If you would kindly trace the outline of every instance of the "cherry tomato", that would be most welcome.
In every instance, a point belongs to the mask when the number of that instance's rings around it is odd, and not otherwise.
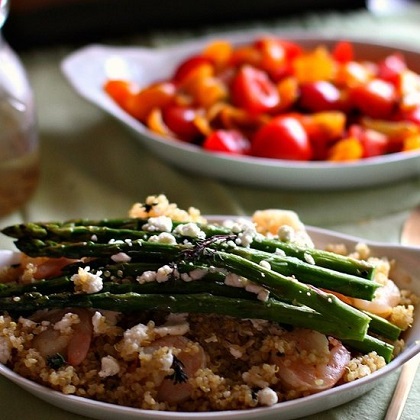
[[[200,55],[195,55],[183,61],[176,69],[173,76],[173,81],[181,83],[187,78],[190,73],[194,71],[199,67],[205,65],[212,65],[211,58]]]
[[[306,83],[300,86],[300,98],[299,103],[304,109],[315,112],[335,110],[342,108],[341,101],[341,92],[335,85],[327,81],[315,81],[317,82]]]
[[[194,123],[196,116],[197,112],[194,108],[185,106],[175,105],[169,105],[163,109],[163,113],[162,114],[164,123],[166,124],[168,128],[182,140],[189,142],[194,140],[200,133],[197,127]]]
[[[313,155],[312,148],[307,134],[299,120],[292,116],[280,116],[273,119],[257,131],[252,141],[251,154],[255,156],[269,158],[306,161],[311,159]]]
[[[390,82],[396,85],[398,84],[399,78],[403,71],[405,71],[407,67],[404,57],[401,53],[395,53],[388,56],[378,64],[378,76],[379,78]]]
[[[300,53],[300,49],[296,50],[292,47],[296,44],[288,43],[282,43],[279,39],[270,37],[265,37],[256,41],[255,44],[256,49],[261,52],[260,60],[258,67],[267,72],[272,79],[276,82],[292,74],[292,68],[291,61],[293,57]]]
[[[380,79],[374,79],[363,85],[357,86],[351,90],[350,97],[352,102],[361,112],[370,117],[375,118],[388,118],[393,111],[396,104],[396,91],[394,86],[390,83]]]
[[[238,71],[232,82],[231,91],[233,104],[243,108],[252,114],[258,114],[267,112],[274,109],[279,104],[280,100],[279,93],[274,83],[269,78],[265,72],[249,65],[243,65]]]
[[[353,44],[347,41],[339,41],[334,47],[332,51],[332,55],[335,60],[340,63],[346,63],[350,61],[353,61],[354,57],[354,53]]]
[[[202,147],[206,150],[214,152],[221,152],[239,154],[243,155],[249,153],[250,147],[250,142],[240,131],[234,130],[217,130],[207,136],[203,143]]]
[[[352,125],[349,129],[349,136],[356,138],[360,141],[363,149],[363,158],[383,155],[387,152],[388,146],[388,137],[384,134],[377,131],[371,129],[367,129],[358,125]]]
[[[344,113],[337,111],[328,111],[305,115],[301,115],[297,117],[302,124],[307,134],[312,146],[313,152],[312,160],[323,160],[327,159],[329,149],[334,142],[343,137],[345,133],[346,116]]]
[[[420,126],[420,105],[417,106],[406,110],[401,110],[398,114],[397,119],[399,120],[403,120],[411,122],[416,124]]]

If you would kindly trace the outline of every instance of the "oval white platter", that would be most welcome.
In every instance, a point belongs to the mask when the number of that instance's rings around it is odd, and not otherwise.
[[[310,415],[338,406],[361,396],[377,385],[386,377],[400,367],[408,360],[420,352],[420,307],[417,307],[413,326],[405,337],[408,346],[403,352],[386,366],[369,376],[308,397],[281,403],[271,407],[237,411],[195,413],[175,412],[162,412],[150,411],[108,404],[74,396],[65,395],[30,381],[18,375],[0,363],[0,374],[17,384],[18,386],[50,404],[71,412],[96,419],[107,420],[113,420],[117,418],[123,420],[135,419],[152,420],[191,420],[195,419],[228,420],[257,419],[266,420],[273,420],[277,419],[288,420]],[[382,244],[332,232],[324,229],[308,227],[308,232],[314,241],[317,248],[321,249],[332,243],[345,243],[351,250],[359,241],[368,244],[376,256],[386,256],[399,262],[398,282],[399,287],[408,288],[420,296],[420,248],[408,247],[396,244]],[[9,264],[16,261],[16,254],[10,251],[0,251],[0,266]],[[209,217],[210,221],[233,217]]]
[[[346,163],[322,162],[304,162],[250,157],[232,156],[227,154],[206,152],[198,146],[165,138],[155,134],[120,108],[103,90],[104,82],[111,78],[116,78],[135,81],[141,86],[169,77],[178,63],[192,54],[200,51],[211,39],[218,38],[228,39],[235,44],[250,42],[263,33],[251,31],[246,33],[240,33],[216,35],[164,48],[118,47],[102,45],[89,45],[70,54],[61,62],[61,68],[66,78],[77,93],[115,118],[131,131],[142,144],[164,161],[184,171],[233,183],[256,187],[276,188],[306,190],[344,189],[373,186],[397,181],[420,175],[420,152],[398,153]],[[420,73],[420,52],[400,45],[385,44],[354,38],[345,38],[353,43],[357,57],[377,61],[398,50],[403,53],[410,68]],[[341,39],[313,34],[274,33],[310,49],[320,45],[330,47]]]

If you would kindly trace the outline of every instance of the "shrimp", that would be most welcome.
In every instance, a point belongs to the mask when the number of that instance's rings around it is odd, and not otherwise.
[[[42,332],[34,338],[33,343],[34,346],[45,359],[58,354],[66,355],[66,360],[70,365],[75,366],[81,364],[86,357],[90,347],[93,331],[91,312],[88,309],[74,308],[63,310],[54,310],[42,313],[35,314],[31,319],[36,322],[49,321],[50,325]],[[79,319],[79,323],[73,323],[69,326],[70,330],[65,332],[61,331],[59,322],[64,320],[65,314],[77,314]]]
[[[151,344],[152,348],[156,349],[164,347],[180,349],[180,351],[174,359],[173,369],[175,369],[174,375],[164,377],[158,388],[157,399],[162,402],[164,401],[170,404],[174,404],[182,402],[186,400],[191,396],[192,390],[192,385],[188,382],[188,378],[192,377],[197,371],[197,370],[206,366],[206,358],[204,350],[201,346],[182,336],[167,336],[158,339]],[[197,347],[197,351],[193,350]]]
[[[28,282],[34,279],[39,280],[49,278],[60,275],[62,268],[76,260],[63,257],[58,258],[38,257],[30,257],[22,253],[21,265],[23,269],[22,278],[21,276],[23,282]]]
[[[367,311],[373,314],[386,318],[392,313],[393,308],[399,304],[401,299],[400,290],[392,280],[386,279],[382,285],[375,291],[373,300],[369,301],[355,298],[350,298],[350,304],[354,306],[358,309]]]
[[[271,356],[271,362],[279,367],[278,375],[282,387],[287,390],[292,390],[309,394],[313,394],[333,387],[341,378],[345,372],[346,368],[350,361],[350,352],[337,340],[315,331],[303,329],[296,329],[291,332],[285,333],[284,338],[288,341],[289,345],[285,346],[284,353],[276,353]]]

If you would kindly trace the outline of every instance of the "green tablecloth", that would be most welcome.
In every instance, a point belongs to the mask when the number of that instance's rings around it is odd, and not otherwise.
[[[206,214],[249,214],[258,208],[278,207],[296,210],[305,223],[325,227],[371,239],[390,242],[398,242],[401,225],[411,208],[420,203],[420,179],[413,179],[380,187],[346,191],[296,192],[231,185],[208,178],[195,176],[170,167],[152,155],[115,121],[77,96],[71,89],[60,72],[59,65],[62,58],[73,50],[67,47],[25,52],[22,57],[34,89],[39,119],[39,129],[42,151],[42,176],[39,188],[24,212],[17,212],[0,220],[0,227],[22,220],[64,219],[74,217],[108,217],[125,215],[133,202],[143,200],[148,194],[163,193],[183,207],[193,205]],[[344,14],[305,15],[300,18],[214,28],[203,29],[200,34],[252,28],[301,30],[343,36],[356,35],[371,40],[376,39],[397,41],[415,47],[420,45],[420,7],[413,6],[408,12],[380,16],[361,11]],[[0,417],[4,420],[27,418],[34,420],[61,419],[80,419],[80,417],[63,411],[38,400],[0,377]],[[379,420],[383,417],[397,379],[396,371],[371,392],[352,402],[307,419],[362,419]],[[162,46],[197,35],[186,31],[173,33],[158,33],[117,41],[123,43]],[[420,403],[420,373],[411,393],[403,416],[405,420],[418,418]],[[12,248],[11,241],[1,237],[0,248]]]

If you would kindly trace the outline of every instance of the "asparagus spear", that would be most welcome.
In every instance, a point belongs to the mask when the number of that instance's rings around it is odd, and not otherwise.
[[[179,245],[179,247],[145,241],[139,239],[128,242],[98,243],[92,241],[79,243],[57,243],[51,240],[43,241],[39,239],[24,240],[20,239],[16,244],[18,248],[27,254],[33,256],[46,255],[52,257],[65,256],[71,258],[79,258],[86,256],[102,257],[124,252],[131,258],[138,258],[142,255],[152,259],[159,256],[158,260],[163,261],[165,255],[167,260],[175,257],[182,251],[188,250],[185,246]],[[235,247],[229,251],[254,261],[269,260],[273,265],[274,270],[286,275],[293,275],[306,282],[350,296],[371,300],[378,285],[371,281],[367,281],[357,276],[330,270],[295,258],[284,258],[277,254],[271,254],[242,247]],[[216,242],[209,246],[215,246]]]
[[[210,250],[204,246],[193,247],[180,245],[170,245],[140,240],[134,240],[128,243],[122,241],[109,244],[99,244],[90,242],[82,243],[58,244],[51,241],[32,240],[23,242],[21,250],[29,255],[36,256],[42,255],[56,257],[63,256],[71,258],[111,256],[124,251],[130,258],[147,255],[150,259],[153,255],[165,256],[165,258],[178,260],[187,259],[187,261],[201,262],[218,266],[239,275],[243,276],[273,292],[275,296],[289,301],[307,305],[322,313],[330,313],[339,322],[349,326],[354,321],[364,319],[366,332],[370,317],[342,302],[332,294],[328,294],[308,285],[299,282],[233,254],[217,250]]]
[[[82,307],[120,311],[127,313],[149,309],[169,311],[176,313],[214,313],[241,318],[263,319],[293,326],[314,329],[322,333],[342,339],[363,340],[365,336],[365,326],[363,322],[346,327],[327,316],[320,314],[309,307],[292,305],[273,299],[264,302],[253,299],[234,298],[223,296],[218,296],[208,293],[184,294],[144,294],[131,292],[120,294],[105,292],[88,295],[68,293],[45,295],[37,293],[26,294],[16,298],[0,298],[0,310],[4,311],[25,312],[32,312],[38,309],[47,308]]]
[[[378,283],[350,274],[335,271],[306,262],[294,257],[287,257],[277,254],[272,254],[247,248],[237,247],[229,251],[256,263],[267,262],[270,266],[272,270],[287,276],[293,276],[305,283],[308,283],[321,288],[338,292],[350,297],[356,297],[362,299],[369,300],[373,299],[375,290],[380,286]]]
[[[143,239],[150,236],[150,232],[143,231],[143,225],[147,223],[147,219],[129,219],[112,219],[94,220],[82,219],[60,223],[32,223],[12,225],[1,230],[6,235],[19,239],[38,239],[58,241],[90,241],[94,235],[100,241],[108,241],[112,239]],[[249,245],[253,248],[272,253],[280,249],[288,256],[293,256],[304,261],[311,258],[317,265],[350,274],[366,278],[372,278],[374,268],[367,262],[325,251],[307,247],[300,247],[293,244],[260,236]],[[201,224],[200,229],[204,231],[207,237],[218,235],[232,235],[233,231],[226,227],[210,224]],[[182,222],[173,222],[174,226],[179,226]]]

